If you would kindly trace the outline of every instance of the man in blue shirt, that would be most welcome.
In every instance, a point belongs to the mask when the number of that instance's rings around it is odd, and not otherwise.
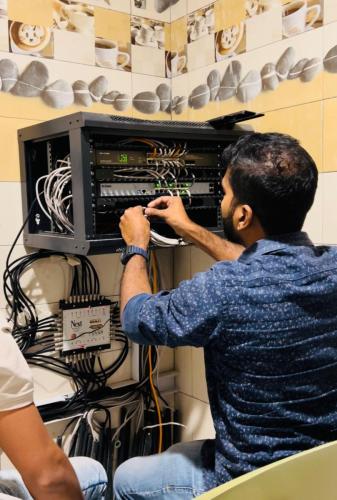
[[[215,486],[261,466],[337,438],[337,250],[331,247],[315,246],[301,229],[314,199],[318,177],[316,165],[308,153],[292,137],[276,134],[254,134],[242,138],[223,152],[222,162],[225,173],[222,183],[224,193],[221,208],[227,240],[223,240],[192,222],[188,217],[179,198],[163,197],[151,203],[145,212],[149,216],[159,216],[174,228],[177,233],[198,246],[218,261],[211,269],[183,282],[174,290],[151,294],[146,262],[142,255],[133,255],[126,265],[121,284],[121,309],[124,329],[131,340],[142,344],[165,345],[173,347],[188,345],[204,348],[208,393],[216,436],[214,440],[182,443],[159,455],[131,459],[120,466],[115,477],[116,499],[167,498],[191,498]],[[143,215],[141,206],[126,210],[120,225],[125,243],[147,250],[149,241],[149,222]]]

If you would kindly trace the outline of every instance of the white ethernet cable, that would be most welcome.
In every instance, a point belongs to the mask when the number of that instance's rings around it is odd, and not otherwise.
[[[64,164],[68,166],[61,166],[56,168],[48,174],[41,177],[37,180],[35,188],[36,198],[39,205],[44,214],[48,217],[49,220],[53,220],[60,230],[66,230],[73,233],[73,225],[68,216],[68,212],[71,204],[72,194],[65,195],[64,192],[65,187],[71,182],[71,171],[70,158],[66,156],[67,160],[58,160],[55,165]],[[40,194],[39,185],[44,180],[43,190]],[[44,198],[44,205],[42,202],[41,197],[42,193]],[[68,202],[67,206],[64,205]]]
[[[168,238],[158,234],[156,231],[152,230],[150,232],[151,238],[151,242],[157,246],[160,247],[169,248],[167,247],[185,246],[189,244],[186,242],[181,238]]]

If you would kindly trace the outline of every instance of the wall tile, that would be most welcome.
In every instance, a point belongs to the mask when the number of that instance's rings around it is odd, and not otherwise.
[[[235,25],[217,32],[216,31],[215,38],[215,61],[218,62],[238,55],[246,51],[246,41],[245,26],[243,22],[238,25]]]
[[[281,109],[274,111],[267,112],[264,117],[253,120],[251,124],[256,131],[263,132],[276,132],[285,133],[293,136],[299,140],[303,146],[313,157],[319,169],[323,171],[323,153],[322,132],[323,110],[323,104],[320,100],[312,103]]]
[[[249,109],[249,103],[241,103],[236,97],[236,83],[233,83],[233,78],[240,81],[241,77],[237,73],[237,68],[240,68],[242,58],[244,57],[244,54],[240,54],[234,57],[229,58],[208,67],[207,77],[210,75],[211,71],[216,71],[220,77],[220,89],[222,92],[230,89],[230,93],[216,97],[217,100],[208,103],[206,108],[210,108],[210,117],[212,118],[218,116],[225,115],[240,111],[245,109]],[[196,118],[200,116],[200,120],[204,110],[203,108],[193,113]]]
[[[190,415],[193,411],[192,408],[194,404],[194,399],[190,397],[183,395],[185,394],[178,393],[175,397],[175,407],[179,412],[179,416],[180,422],[186,427],[181,427],[180,434],[180,441],[184,442],[193,441],[193,429],[191,425],[188,425],[190,419]]]
[[[323,240],[323,183],[324,173],[319,173],[318,185],[314,203],[307,215],[303,228],[303,230],[307,232],[311,240],[316,244],[321,244]]]
[[[307,12],[302,8],[299,13],[294,13],[292,8],[288,9],[289,2],[286,0],[282,0],[283,8],[283,34],[285,38],[289,38],[314,28],[321,27],[323,23],[323,16],[322,5],[325,0],[309,0],[307,3]]]
[[[35,57],[53,58],[53,33],[50,27],[43,25],[37,25],[37,27],[20,22],[13,19],[8,22],[9,44],[9,48],[10,52],[19,54],[32,55]]]
[[[170,49],[171,51],[171,23],[164,23],[164,32],[165,46],[165,50],[169,51]]]
[[[4,117],[0,117],[0,127],[1,131],[0,138],[0,182],[5,181],[9,181],[18,182],[20,179],[20,174],[17,135],[17,130],[21,128],[28,127],[38,122],[36,121],[27,119]],[[20,112],[16,103],[16,106],[12,108],[12,115],[14,115],[16,109],[19,116]],[[1,101],[2,94],[0,94],[0,103]],[[14,105],[14,96],[12,101]],[[20,206],[18,206],[18,210],[20,210]]]
[[[192,353],[193,347],[180,347],[175,349],[175,368],[178,372],[178,376],[176,377],[177,389],[181,392],[187,395],[192,395],[193,391],[193,374]]]
[[[192,245],[191,250],[191,276],[199,272],[203,272],[208,270],[215,262],[214,259],[201,250]]]
[[[282,13],[281,8],[275,8],[260,15],[254,16],[246,20],[246,50],[248,51],[282,40]]]
[[[196,440],[215,439],[215,432],[211,413],[209,404],[196,400],[195,401],[195,410],[193,410],[197,412],[197,415],[193,417],[191,424],[197,421],[199,414],[200,416],[199,421],[201,422],[200,425],[193,425],[194,430],[193,431],[193,439]]]
[[[160,84],[166,84],[169,92],[170,90],[170,80],[168,79],[133,73],[132,75],[133,95],[133,103],[134,107],[133,112],[133,117],[137,118],[146,119],[171,120],[171,115],[168,106],[164,112],[160,110],[161,103],[156,92]],[[167,105],[167,99],[164,104]]]
[[[181,50],[187,43],[187,17],[185,16],[176,20],[171,23],[171,50],[176,51]]]
[[[215,3],[215,12],[216,26],[215,31],[219,31],[224,28],[228,28],[234,25],[238,25],[245,20],[245,0],[217,0]]]
[[[158,265],[160,272],[161,282],[163,290],[167,290],[173,288],[173,260],[174,256],[173,253],[173,249],[169,248],[164,248],[156,250],[156,256],[158,261]]]
[[[328,98],[337,96],[337,21],[323,27],[324,46],[323,51],[323,57],[329,60],[324,60],[324,65],[325,69],[323,77],[323,97]]]
[[[10,19],[21,22],[26,24],[48,26],[52,26],[52,0],[20,0],[19,2],[16,0],[8,0],[8,15]]]
[[[7,17],[8,13],[8,0],[2,0],[0,8],[0,17]]]
[[[165,65],[166,77],[172,79],[177,77],[181,75],[187,73],[187,43],[179,50],[173,50],[165,53]],[[172,80],[171,81],[171,87],[172,85]]]
[[[165,77],[165,50],[158,50],[157,48],[137,46],[138,45],[132,45],[131,49],[132,65],[132,71],[135,73],[139,73],[161,77]]]
[[[209,404],[208,397],[204,360],[204,352],[202,348],[192,348],[192,396]]]
[[[323,190],[323,244],[337,244],[337,227],[336,223],[337,201],[336,192],[337,194],[337,172],[331,172],[322,174]]]
[[[175,350],[164,346],[160,346],[162,347],[159,347],[160,358],[159,363],[159,370],[161,373],[169,371],[174,370],[175,362]]]
[[[104,295],[119,295],[120,280],[122,275],[123,270],[123,266],[120,262],[120,254],[105,254],[101,255],[91,256],[90,259],[95,267],[98,273],[100,279],[101,289],[101,293]]]
[[[176,77],[171,80],[172,94],[172,119],[176,121],[185,121],[190,119],[189,114],[188,100],[189,90],[189,74],[183,74]]]
[[[0,212],[3,216],[0,219],[0,245],[11,245],[13,242],[22,225],[23,221],[21,209],[21,182],[0,182]],[[22,245],[22,234],[18,243]]]
[[[8,30],[8,21],[7,17],[3,18],[0,17],[0,51],[9,51],[9,47]]]
[[[53,0],[53,26],[55,30],[65,30],[80,33],[83,35],[94,35],[95,25],[94,7],[87,4],[82,5],[78,3],[76,4],[68,5],[60,0]]]
[[[202,8],[206,7],[214,3],[208,0],[187,0],[187,12],[190,13]]]
[[[132,44],[145,48],[153,48],[157,49],[164,50],[166,45],[165,41],[165,37],[167,33],[167,28],[166,30],[167,23],[162,22],[157,20],[142,18],[143,17],[131,16],[131,38]]]
[[[323,100],[323,158],[324,160],[323,171],[327,172],[332,171],[337,171],[337,160],[336,137],[335,130],[336,126],[337,114],[337,97],[332,99]]]
[[[187,426],[182,433],[182,441],[186,441],[200,439],[213,439],[215,435],[213,423],[210,411],[209,405],[203,402],[188,396],[179,393],[176,398],[177,408],[181,411],[182,417],[182,423]]]
[[[99,8],[95,8],[95,30],[96,36],[109,39],[113,39],[120,42],[126,43],[130,42],[130,15],[118,12],[113,11],[109,11],[105,9]]]
[[[214,35],[210,34],[203,37],[193,42],[188,44],[187,49],[188,67],[188,71],[192,71],[196,69],[205,67],[213,63],[215,59],[214,53],[215,49],[214,40]]]
[[[63,30],[54,30],[54,55],[55,59],[82,64],[93,65],[95,64],[95,40],[94,35],[84,35],[80,33]]]
[[[337,21],[337,4],[335,0],[322,0],[323,1],[324,17],[324,22],[325,24]]]
[[[186,15],[187,13],[187,0],[178,0],[171,8],[171,22],[175,21],[177,19]]]
[[[185,280],[190,279],[191,275],[191,246],[185,246],[187,247],[174,248],[174,275],[173,286],[176,287],[181,281]]]
[[[166,22],[170,22],[170,12],[171,0],[131,0],[131,11],[133,15],[135,15],[151,19],[154,19]]]
[[[112,10],[126,13],[130,14],[131,12],[131,5],[130,0],[90,0],[90,4],[94,6],[106,8],[104,9],[112,9]]]
[[[208,85],[211,72],[215,70],[218,71],[218,65],[214,65],[207,66],[191,72],[189,72],[189,90],[188,95],[189,115],[189,119],[193,121],[206,121],[221,114],[221,102],[217,100],[210,100],[211,93],[210,86]],[[221,79],[223,75],[219,74],[218,77]],[[210,85],[214,85],[211,82]]]

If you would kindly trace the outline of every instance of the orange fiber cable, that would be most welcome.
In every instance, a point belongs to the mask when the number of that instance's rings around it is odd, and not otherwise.
[[[161,453],[162,449],[163,436],[162,421],[161,413],[156,389],[153,382],[153,378],[152,355],[152,346],[149,346],[148,351],[149,375],[149,379],[151,391],[154,401],[156,409],[159,429],[158,453]],[[151,264],[153,276],[153,292],[156,293],[158,292],[158,279],[157,266],[156,260],[152,252],[151,254]]]

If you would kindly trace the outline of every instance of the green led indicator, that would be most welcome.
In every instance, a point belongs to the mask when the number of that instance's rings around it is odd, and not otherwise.
[[[119,156],[119,163],[126,164],[128,163],[128,154],[126,153],[120,153]]]

